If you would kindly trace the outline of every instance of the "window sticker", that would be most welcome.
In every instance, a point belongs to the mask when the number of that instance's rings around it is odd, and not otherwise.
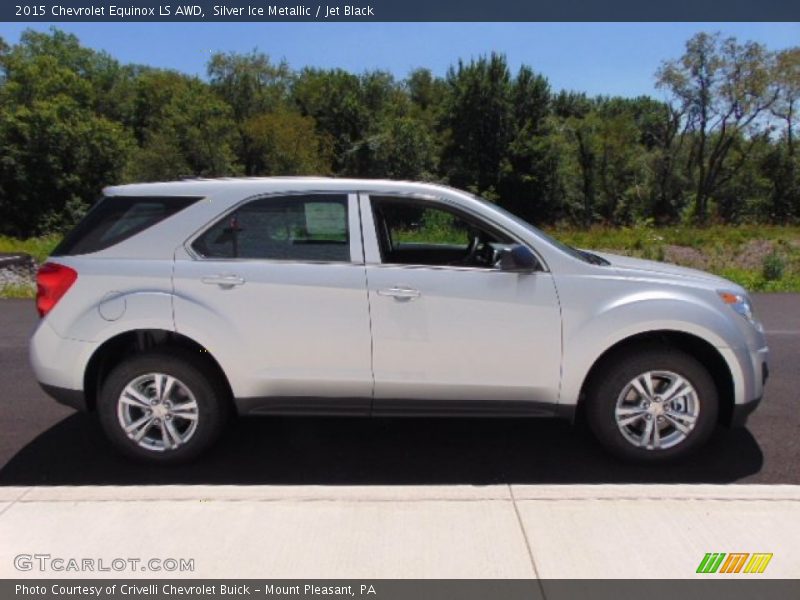
[[[306,202],[305,207],[306,229],[309,235],[316,236],[329,236],[333,235],[340,236],[346,234],[346,216],[344,204],[330,202]]]

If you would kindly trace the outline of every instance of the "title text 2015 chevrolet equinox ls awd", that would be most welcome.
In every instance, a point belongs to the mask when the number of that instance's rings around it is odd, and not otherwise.
[[[40,383],[54,398],[71,406],[97,412],[107,436],[123,453],[160,462],[192,458],[215,441],[230,414],[443,415],[583,417],[606,449],[624,458],[653,462],[687,455],[705,442],[717,424],[742,424],[761,399],[767,374],[767,346],[744,289],[709,274],[665,264],[578,250],[560,244],[529,224],[470,194],[441,186],[403,182],[308,178],[188,180],[112,187],[39,270],[37,303],[42,319],[31,340],[30,357]]]

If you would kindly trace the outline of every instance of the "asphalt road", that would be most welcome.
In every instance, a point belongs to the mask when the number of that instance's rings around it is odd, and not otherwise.
[[[37,320],[32,301],[0,299],[0,485],[265,484],[385,484],[596,483],[727,483],[800,483],[800,294],[756,295],[755,304],[766,328],[771,349],[771,377],[763,404],[750,419],[747,429],[718,429],[708,446],[695,458],[683,464],[652,468],[626,465],[607,457],[585,431],[560,421],[545,419],[392,419],[339,418],[259,418],[238,420],[212,452],[194,464],[178,467],[152,467],[129,462],[117,456],[104,439],[93,417],[79,414],[50,400],[38,387],[27,361],[27,340]]]

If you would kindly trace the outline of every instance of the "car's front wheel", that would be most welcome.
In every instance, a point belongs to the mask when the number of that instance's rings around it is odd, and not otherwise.
[[[623,459],[644,462],[655,462],[686,457],[707,441],[716,426],[719,401],[715,384],[707,369],[693,357],[679,350],[670,348],[647,348],[619,354],[605,365],[601,375],[596,377],[587,394],[586,414],[589,425],[597,438],[610,452]]]
[[[218,382],[207,374],[210,370],[201,368],[199,359],[194,359],[188,352],[172,351],[168,353],[158,352],[135,356],[116,366],[103,383],[98,401],[98,412],[103,429],[113,444],[122,452],[131,457],[158,462],[179,462],[192,459],[210,446],[218,437],[227,418],[227,403]]]

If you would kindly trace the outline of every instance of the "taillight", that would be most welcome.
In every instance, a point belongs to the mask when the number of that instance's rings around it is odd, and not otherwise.
[[[77,272],[73,269],[69,267],[55,263],[48,262],[43,264],[38,270],[36,279],[37,285],[37,290],[36,305],[40,316],[44,317],[58,302],[69,289],[77,279]]]

